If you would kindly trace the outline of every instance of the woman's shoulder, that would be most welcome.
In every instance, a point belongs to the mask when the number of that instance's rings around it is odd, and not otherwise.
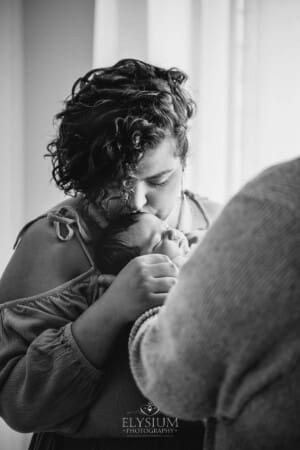
[[[46,214],[31,222],[30,226],[25,229],[11,258],[0,280],[0,298],[5,301],[13,299],[32,296],[50,290],[71,280],[90,269],[91,265],[79,244],[78,240],[74,238],[64,241],[58,239],[53,225]]]

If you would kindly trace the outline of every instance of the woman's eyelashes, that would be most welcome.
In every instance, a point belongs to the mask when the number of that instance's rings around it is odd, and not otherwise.
[[[161,181],[160,182],[148,181],[148,183],[150,186],[161,187],[167,184],[169,180],[168,178],[167,180]]]
[[[156,178],[150,179],[147,181],[150,186],[163,187],[161,186],[167,185],[170,180],[171,180],[172,174],[167,177],[155,179]]]

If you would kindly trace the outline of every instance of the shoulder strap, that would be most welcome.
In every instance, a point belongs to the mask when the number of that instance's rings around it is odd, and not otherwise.
[[[83,227],[78,213],[73,207],[69,206],[64,206],[56,210],[52,210],[48,212],[47,216],[50,222],[54,225],[58,239],[63,241],[67,241],[71,239],[74,234],[74,230],[72,225],[76,225],[81,236],[85,242],[90,242],[91,239],[84,227]]]
[[[204,219],[206,223],[206,227],[207,229],[210,227],[211,223],[211,221],[207,211],[206,210],[205,206],[204,208],[204,203],[208,201],[208,199],[207,197],[203,197],[188,190],[185,190],[184,193],[189,199],[193,201],[201,212]]]
[[[80,217],[77,211],[71,206],[64,206],[56,210],[52,210],[48,212],[47,217],[51,224],[52,223],[55,229],[56,233],[58,239],[62,241],[69,241],[75,234],[84,252],[92,267],[96,267],[94,261],[85,243],[91,242],[91,238],[85,228],[82,224]]]
[[[69,206],[63,206],[56,210],[51,210],[47,213],[40,215],[34,219],[25,224],[17,236],[13,249],[15,250],[19,244],[25,232],[36,222],[42,218],[47,217],[50,223],[53,224],[57,238],[62,241],[69,241],[75,234],[91,266],[95,267],[94,261],[89,252],[85,243],[91,242],[91,239],[88,233],[82,225],[79,215],[73,207]]]

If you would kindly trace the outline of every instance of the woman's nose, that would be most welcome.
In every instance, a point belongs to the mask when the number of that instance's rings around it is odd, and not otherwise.
[[[129,203],[129,208],[133,211],[141,211],[146,204],[147,202],[147,195],[146,186],[142,183],[136,183],[130,194],[129,200],[128,205]]]

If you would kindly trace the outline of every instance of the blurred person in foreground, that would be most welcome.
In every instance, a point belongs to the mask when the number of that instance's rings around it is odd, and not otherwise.
[[[187,263],[183,266],[177,283],[163,306],[151,309],[137,320],[131,332],[129,348],[132,372],[140,389],[164,413],[188,420],[204,420],[207,424],[205,442],[205,450],[296,450],[300,448],[300,187],[300,158],[269,168],[246,185],[228,204]]]

